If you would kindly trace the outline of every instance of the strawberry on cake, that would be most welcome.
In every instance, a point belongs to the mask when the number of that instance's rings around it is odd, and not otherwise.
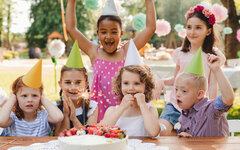
[[[65,130],[59,134],[59,138],[58,138],[60,149],[61,150],[80,150],[78,149],[85,150],[127,150],[128,148],[128,138],[126,134],[125,130],[122,130],[118,127],[108,127],[102,126],[88,125],[86,126],[81,126],[77,128],[73,128],[68,130]]]

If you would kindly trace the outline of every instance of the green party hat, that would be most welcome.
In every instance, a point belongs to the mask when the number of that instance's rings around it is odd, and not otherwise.
[[[201,46],[195,55],[192,59],[190,63],[188,65],[184,72],[186,72],[202,76],[204,76],[204,68],[202,58],[202,49]]]
[[[78,45],[78,43],[76,40],[75,42],[70,53],[68,60],[65,66],[71,68],[84,68],[84,66],[82,60],[82,59]]]

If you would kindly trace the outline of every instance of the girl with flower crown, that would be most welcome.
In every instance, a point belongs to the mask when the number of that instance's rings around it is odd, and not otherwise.
[[[217,96],[217,83],[215,78],[211,70],[207,64],[207,54],[213,54],[220,57],[221,66],[225,63],[226,58],[217,47],[217,39],[216,32],[214,28],[215,20],[215,16],[210,9],[208,9],[200,5],[198,5],[188,11],[185,16],[186,20],[186,36],[183,43],[182,47],[174,51],[173,55],[173,59],[176,64],[176,68],[173,77],[165,79],[161,79],[156,86],[155,98],[160,98],[161,92],[165,92],[164,85],[175,87],[175,78],[178,74],[183,72],[199,48],[202,47],[203,55],[202,53],[204,66],[205,74],[208,84],[208,89],[205,95],[214,100]],[[176,97],[175,88],[173,88],[171,92],[170,98],[170,102],[166,105],[160,117],[159,122],[161,126],[161,130],[160,135],[177,135],[174,129],[177,125],[181,110],[178,106],[176,102]]]

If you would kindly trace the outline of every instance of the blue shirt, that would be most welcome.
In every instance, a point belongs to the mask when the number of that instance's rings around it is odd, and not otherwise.
[[[37,116],[37,118],[33,121],[32,122],[28,122],[23,119],[19,120],[16,115],[12,112],[10,116],[11,117],[13,121],[10,127],[5,128],[4,131],[4,135],[7,136],[49,136],[51,129],[49,124],[47,120],[48,114],[48,112],[44,109],[40,110],[42,111],[38,111]]]

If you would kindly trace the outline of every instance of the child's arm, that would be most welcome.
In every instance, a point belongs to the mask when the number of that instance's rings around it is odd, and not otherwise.
[[[143,117],[145,129],[147,130],[149,136],[150,136],[154,137],[158,135],[160,131],[160,127],[158,121],[158,113],[156,108],[152,107],[148,108],[148,107],[145,101],[145,95],[142,93],[138,93],[133,96],[136,98],[136,99],[141,111]]]
[[[42,94],[41,101],[42,105],[44,106],[48,113],[48,119],[47,117],[48,122],[55,124],[62,121],[63,119],[63,115],[61,111],[51,102],[43,95]]]
[[[11,117],[10,118],[11,111],[13,107],[16,103],[17,102],[16,95],[14,94],[12,94],[10,98],[7,101],[0,111],[0,127],[4,128],[9,127],[12,123],[13,121]]]
[[[157,80],[155,91],[154,89],[155,93],[154,91],[154,99],[160,99],[160,98],[162,91],[166,94],[165,85],[168,86],[173,86],[174,84],[175,79],[180,69],[180,67],[177,63],[176,66],[174,73],[174,76],[162,79],[161,78],[158,82]]]
[[[97,53],[96,48],[97,50],[97,45],[96,45],[85,37],[77,28],[76,23],[77,25],[76,14],[76,8],[75,0],[68,0],[66,11],[66,27],[69,34],[73,41],[77,40],[78,42],[79,48],[83,51],[90,57],[91,61],[96,59],[97,57]]]
[[[87,124],[92,125],[93,125],[97,124],[98,112],[98,108],[97,106],[93,113],[88,119]]]
[[[133,103],[134,103],[134,97],[132,95],[128,94],[127,95],[126,94],[122,100],[122,101],[118,108],[114,107],[109,107],[105,113],[103,120],[97,125],[103,125],[114,126],[120,117],[127,108]]]
[[[64,100],[63,100],[64,114],[63,112],[64,116],[63,121],[56,124],[55,125],[55,135],[59,135],[59,133],[66,129],[69,129],[70,127],[70,120],[69,116],[70,112],[69,111],[69,107],[66,101]],[[66,97],[64,91],[63,93],[63,98]]]
[[[224,104],[228,105],[232,105],[234,100],[234,93],[230,83],[224,74],[220,67],[221,64],[220,59],[219,57],[214,55],[208,54],[207,56],[208,60],[208,64],[210,68],[215,76],[222,94],[222,100]]]
[[[141,31],[141,32],[137,34],[135,38],[133,39],[137,49],[140,50],[150,39],[154,33],[156,29],[156,17],[155,8],[153,0],[145,0],[146,10],[146,28]],[[124,47],[126,53],[127,52],[129,44],[126,44],[125,49]]]

